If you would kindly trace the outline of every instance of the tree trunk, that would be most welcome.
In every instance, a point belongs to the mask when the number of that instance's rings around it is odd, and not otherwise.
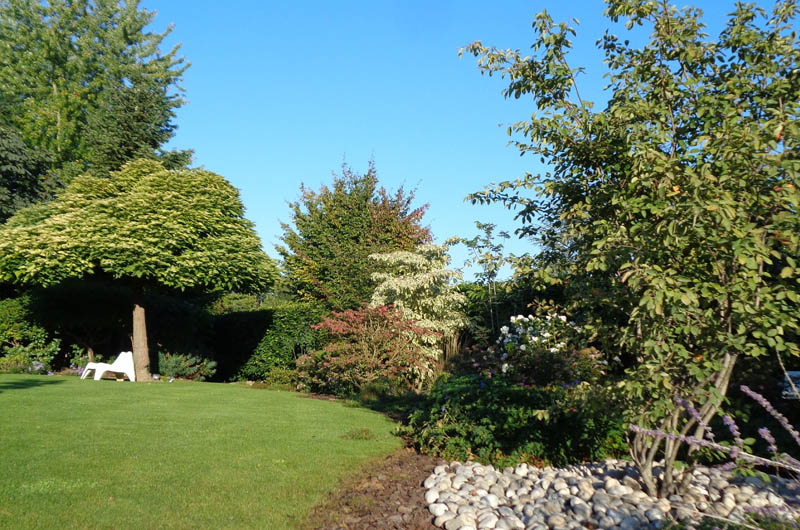
[[[133,318],[133,352],[135,373],[137,381],[151,381],[152,379],[149,369],[150,362],[146,328],[145,313],[144,307],[140,305],[141,295],[141,291],[138,291],[134,301]]]

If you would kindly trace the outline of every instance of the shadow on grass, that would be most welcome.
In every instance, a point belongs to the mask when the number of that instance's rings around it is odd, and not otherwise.
[[[359,406],[384,414],[393,420],[406,425],[409,416],[415,411],[424,407],[427,403],[426,396],[409,392],[408,394],[400,395],[394,395],[381,393],[362,395],[355,399]]]
[[[428,404],[425,395],[411,392],[399,395],[370,389],[359,394],[347,396],[339,396],[326,394],[308,393],[300,393],[299,397],[307,399],[316,399],[341,403],[347,407],[360,407],[378,412],[401,424],[405,424],[412,413]],[[275,389],[275,385],[257,384],[249,385],[253,388]]]
[[[0,393],[5,391],[27,389],[49,385],[63,383],[63,380],[55,379],[22,379],[24,380],[4,381],[0,381]]]

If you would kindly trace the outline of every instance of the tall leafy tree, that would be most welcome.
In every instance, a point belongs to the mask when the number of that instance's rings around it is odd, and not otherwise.
[[[0,228],[0,280],[22,284],[48,286],[70,278],[80,278],[96,275],[112,278],[133,288],[133,347],[137,380],[150,379],[145,313],[141,297],[146,288],[261,291],[270,285],[277,275],[276,267],[263,251],[251,222],[244,218],[244,209],[236,189],[220,176],[204,170],[166,170],[156,161],[140,160],[127,164],[108,179],[86,175],[75,178],[55,200],[31,206],[20,211]]]
[[[682,449],[682,434],[703,438],[708,422],[719,412],[738,358],[799,355],[800,262],[800,42],[796,33],[797,1],[778,1],[770,14],[752,4],[737,3],[719,37],[708,39],[699,10],[644,0],[607,0],[608,19],[651,28],[650,40],[640,47],[606,32],[600,43],[610,70],[608,107],[598,112],[580,94],[575,76],[581,71],[568,63],[572,26],[554,23],[545,12],[536,17],[533,56],[473,44],[466,49],[477,56],[482,71],[509,77],[505,96],[531,96],[538,112],[509,129],[525,137],[517,143],[521,151],[544,159],[551,171],[495,186],[472,196],[479,201],[498,201],[521,208],[522,231],[536,236],[543,249],[539,279],[563,285],[574,313],[585,313],[587,304],[608,309],[614,318],[594,320],[618,347],[634,352],[639,361],[628,371],[625,383],[634,422],[642,426],[632,434],[631,453],[651,494],[667,495],[679,487],[672,468]],[[652,466],[664,458],[664,474],[655,476]],[[694,406],[697,414],[675,404],[677,399]],[[696,453],[696,446],[687,449],[689,461]],[[618,327],[617,313],[626,315]]]
[[[429,229],[420,224],[427,206],[412,208],[414,192],[406,194],[402,188],[393,194],[378,186],[378,178],[374,167],[371,163],[368,172],[360,176],[345,166],[341,176],[335,176],[332,187],[323,186],[318,193],[301,186],[301,198],[290,205],[294,227],[284,223],[282,240],[285,245],[276,247],[284,261],[288,288],[301,300],[318,303],[331,312],[355,309],[370,300],[374,286],[371,276],[375,265],[367,258],[370,254],[395,250],[410,250],[431,239]]]
[[[146,29],[156,14],[138,7],[138,0],[123,2],[119,0],[0,0],[0,99],[3,113],[0,122],[18,129],[27,145],[52,153],[52,169],[70,177],[85,170],[94,138],[87,133],[89,118],[114,107],[117,90],[123,85],[147,83],[159,94],[168,94],[165,101],[171,110],[184,104],[178,84],[188,64],[178,54],[178,45],[164,55],[159,47],[172,28],[157,34]],[[160,121],[146,143],[163,142],[165,127],[169,128],[168,121]]]

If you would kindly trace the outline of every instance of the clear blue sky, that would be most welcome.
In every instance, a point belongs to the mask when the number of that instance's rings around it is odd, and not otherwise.
[[[189,103],[177,112],[178,131],[170,146],[195,149],[195,163],[224,176],[240,190],[248,218],[255,222],[266,251],[275,258],[281,232],[280,222],[291,221],[287,202],[297,200],[301,183],[315,190],[331,182],[331,171],[338,171],[344,160],[358,172],[365,172],[369,158],[375,159],[380,183],[390,189],[416,189],[417,203],[431,205],[425,219],[439,243],[454,235],[475,236],[474,220],[496,223],[500,229],[511,232],[520,225],[500,206],[472,206],[463,198],[491,183],[541,171],[538,161],[522,157],[507,142],[506,125],[529,117],[534,109],[530,101],[503,100],[503,80],[481,76],[472,57],[457,58],[458,49],[474,40],[504,48],[527,50],[534,37],[531,24],[535,13],[546,7],[556,21],[580,19],[571,65],[587,67],[587,74],[578,79],[583,97],[604,104],[602,54],[594,44],[608,26],[601,0],[524,1],[488,2],[437,0],[308,1],[218,0],[142,0],[142,7],[158,12],[152,28],[161,32],[170,22],[176,26],[167,44],[182,43],[181,52],[192,64],[183,81]],[[733,0],[698,0],[691,4],[703,8],[711,35],[717,35]],[[508,252],[519,254],[533,250],[532,243],[514,238],[505,245]],[[467,254],[461,249],[453,249],[453,265],[459,267]],[[625,29],[615,26],[614,32],[621,36]]]

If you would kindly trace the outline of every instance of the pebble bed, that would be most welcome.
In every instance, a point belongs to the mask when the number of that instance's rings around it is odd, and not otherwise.
[[[638,474],[631,463],[607,459],[604,463],[571,466],[566,468],[538,468],[522,464],[499,471],[491,466],[470,462],[439,465],[424,482],[426,503],[437,527],[447,530],[536,530],[586,528],[623,529],[661,528],[670,519],[687,522],[700,520],[704,515],[741,521],[747,512],[759,512],[785,518],[799,517],[800,489],[797,482],[775,477],[765,484],[759,478],[735,476],[717,469],[695,468],[687,493],[656,499],[646,494],[637,478]]]

